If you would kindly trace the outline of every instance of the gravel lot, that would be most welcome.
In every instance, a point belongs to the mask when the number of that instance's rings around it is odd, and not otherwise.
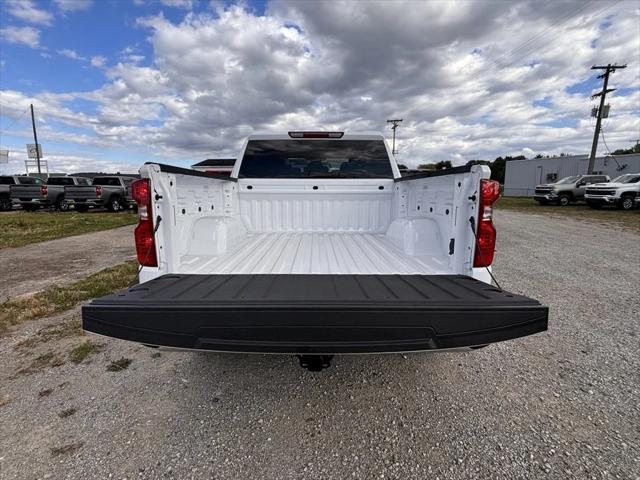
[[[48,339],[50,327],[78,316],[77,309],[59,317],[25,325],[0,343],[0,478],[158,478],[277,479],[465,478],[640,478],[640,293],[640,236],[630,232],[516,212],[500,211],[497,218],[499,241],[495,272],[504,288],[538,298],[552,307],[549,332],[467,353],[337,357],[332,368],[319,374],[302,370],[291,357],[158,352],[124,342],[96,337],[103,349],[77,365],[67,360],[70,348],[86,338],[70,337]],[[109,363],[122,357],[133,360],[129,367],[119,372],[106,371]],[[47,366],[38,368],[37,356],[49,353]],[[23,343],[28,339],[42,339],[40,343]],[[30,365],[32,372],[17,371]]]
[[[0,303],[8,298],[39,291],[54,285],[64,285],[85,277],[100,270],[131,259],[135,258],[135,248],[133,244],[133,225],[118,228],[62,238],[16,248],[0,249],[0,271],[2,275],[0,282]]]

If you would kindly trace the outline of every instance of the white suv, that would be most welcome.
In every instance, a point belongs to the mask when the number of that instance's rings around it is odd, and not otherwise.
[[[586,189],[585,198],[587,204],[592,208],[598,209],[605,205],[615,205],[619,208],[625,210],[630,210],[640,197],[640,173],[622,175],[607,183],[595,184],[590,186]]]

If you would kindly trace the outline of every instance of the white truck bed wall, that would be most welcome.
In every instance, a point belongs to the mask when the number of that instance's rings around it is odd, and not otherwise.
[[[161,171],[160,165],[149,164],[140,169],[141,177],[151,179],[154,218],[163,217],[155,238],[159,268],[143,267],[141,282],[168,273],[374,273],[473,274],[474,239],[469,224],[469,216],[477,217],[478,189],[481,178],[488,178],[490,171],[486,166],[473,166],[469,172],[396,181],[389,179],[243,179],[236,181]]]

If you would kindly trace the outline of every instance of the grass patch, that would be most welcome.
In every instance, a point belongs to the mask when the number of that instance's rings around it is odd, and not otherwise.
[[[33,336],[18,343],[15,348],[18,350],[23,349],[29,349],[34,347],[39,344],[63,338],[79,336],[83,334],[79,318],[75,318],[67,322],[60,324],[49,325],[40,330]]]
[[[118,360],[112,361],[107,367],[107,371],[112,372],[118,372],[128,368],[132,362],[132,360],[128,358],[123,357]]]
[[[27,321],[49,316],[69,309],[81,302],[97,297],[105,295],[119,289],[125,288],[135,280],[137,273],[138,265],[132,261],[117,266],[108,268],[69,285],[61,287],[54,287],[26,298],[12,299],[0,305],[0,336],[11,326]]]
[[[137,215],[130,213],[88,213],[66,212],[46,212],[36,213],[16,212],[11,214],[0,215],[0,230],[2,234],[0,238],[0,248],[18,247],[33,243],[86,233],[105,230],[137,223]]]
[[[15,373],[18,375],[28,375],[39,372],[48,367],[57,367],[63,365],[65,362],[56,354],[52,352],[48,352],[39,356],[32,360],[31,364],[28,366],[20,369]]]
[[[100,345],[94,343],[90,340],[87,340],[82,343],[76,346],[70,351],[69,356],[71,361],[77,364],[81,363],[85,359],[89,356],[100,351],[101,347]]]
[[[616,227],[633,231],[640,233],[640,209],[635,209],[628,211],[623,211],[613,207],[604,207],[599,210],[593,209],[582,203],[572,204],[565,207],[561,207],[556,205],[539,205],[533,198],[523,197],[501,197],[495,204],[496,210],[508,210],[517,211],[548,216],[555,218],[564,218],[569,217],[574,219]]]

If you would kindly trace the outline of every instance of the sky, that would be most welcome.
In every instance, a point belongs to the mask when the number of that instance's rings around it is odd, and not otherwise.
[[[392,138],[386,119],[404,118],[397,131],[398,161],[410,167],[448,159],[456,166],[473,159],[490,159],[506,155],[588,154],[596,121],[589,114],[596,102],[589,97],[602,87],[592,64],[625,63],[629,66],[610,75],[610,116],[602,123],[605,142],[600,142],[598,154],[632,146],[640,136],[640,2],[636,0],[545,1],[527,2],[487,1],[247,1],[239,3],[211,0],[0,0],[0,148],[10,150],[10,164],[0,166],[0,173],[23,172],[27,143],[33,143],[28,105],[34,103],[38,136],[51,172],[134,171],[146,161],[188,166],[206,158],[236,157],[244,138],[253,132],[278,132],[297,130],[380,131]]]

